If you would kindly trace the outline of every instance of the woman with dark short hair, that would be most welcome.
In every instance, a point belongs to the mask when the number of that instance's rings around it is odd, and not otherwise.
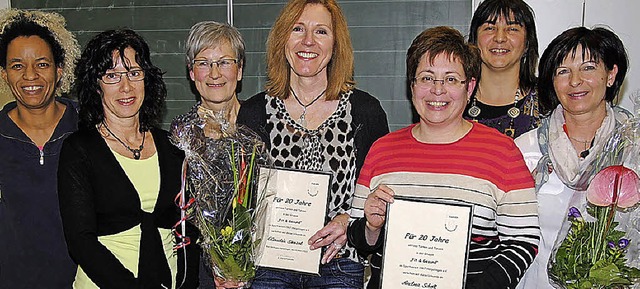
[[[541,238],[540,247],[536,259],[517,288],[553,288],[547,272],[554,245],[566,236],[568,228],[563,226],[570,206],[583,209],[586,204],[585,191],[592,177],[597,173],[592,167],[615,128],[621,125],[630,115],[627,111],[614,105],[613,101],[618,94],[628,68],[628,59],[622,42],[614,32],[604,28],[591,29],[583,27],[578,27],[567,30],[552,40],[540,59],[538,91],[540,99],[540,114],[545,116],[540,127],[525,134],[516,139],[516,143],[522,152],[529,168],[533,171],[536,182]]]
[[[510,138],[483,124],[466,120],[461,116],[480,75],[480,56],[475,46],[466,43],[461,33],[452,28],[440,26],[425,30],[414,39],[407,52],[406,63],[413,104],[420,117],[419,122],[389,134],[376,141],[369,151],[357,183],[351,216],[360,217],[349,226],[348,237],[358,250],[381,252],[385,237],[382,232],[386,222],[387,204],[393,202],[395,196],[431,199],[444,202],[474,205],[464,288],[502,289],[514,287],[535,256],[538,242],[537,208],[532,178],[518,149]],[[380,288],[380,266],[383,260],[379,254],[372,257],[372,276],[367,288],[374,289]],[[414,226],[422,226],[418,220]],[[427,217],[422,223],[430,222]]]

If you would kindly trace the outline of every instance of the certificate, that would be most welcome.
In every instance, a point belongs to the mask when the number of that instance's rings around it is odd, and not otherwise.
[[[261,256],[257,263],[259,266],[319,275],[319,267],[322,249],[309,250],[308,239],[319,230],[324,227],[332,175],[330,173],[293,170],[278,168],[261,167],[259,171],[260,177],[258,188],[259,192],[266,189],[266,197],[264,201],[267,205],[264,230],[260,243]]]
[[[473,209],[473,205],[454,203],[444,203],[430,200],[411,198],[395,197],[394,202],[388,205],[387,210],[384,247],[381,280],[382,288],[421,288],[454,289],[464,288],[465,282]]]

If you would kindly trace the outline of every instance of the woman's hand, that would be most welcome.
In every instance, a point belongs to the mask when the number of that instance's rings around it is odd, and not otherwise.
[[[244,282],[238,282],[230,280],[226,280],[220,277],[216,276],[214,277],[215,287],[216,289],[229,288],[243,288],[245,284]]]
[[[327,248],[321,260],[321,264],[326,264],[334,258],[346,244],[347,240],[346,232],[350,216],[347,214],[341,214],[337,216],[324,227],[313,235],[308,242],[311,250],[327,246]]]
[[[369,194],[365,202],[364,211],[367,222],[366,223],[366,233],[367,242],[371,245],[375,244],[381,229],[385,222],[387,203],[393,203],[394,191],[385,185],[380,185],[375,190],[375,191]]]

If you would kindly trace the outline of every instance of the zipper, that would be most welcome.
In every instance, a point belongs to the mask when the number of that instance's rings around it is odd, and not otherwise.
[[[49,143],[57,141],[72,133],[73,132],[66,132],[54,139],[52,139],[46,142],[41,149],[32,141],[31,140],[27,141],[26,141],[22,139],[2,134],[0,134],[0,136],[2,136],[6,138],[19,141],[25,143],[33,145],[39,150],[39,163],[41,166],[44,165],[44,146],[45,146]]]

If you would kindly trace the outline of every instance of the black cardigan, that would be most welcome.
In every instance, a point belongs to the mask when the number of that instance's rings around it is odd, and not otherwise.
[[[97,237],[122,232],[142,223],[143,218],[150,220],[152,226],[169,229],[180,219],[180,211],[173,201],[181,186],[181,167],[184,156],[183,152],[171,144],[166,131],[158,129],[151,129],[158,156],[160,171],[160,189],[157,201],[152,214],[142,212],[139,196],[133,185],[96,129],[81,129],[67,138],[62,147],[58,171],[58,187],[60,207],[65,236],[71,257],[79,264],[92,281],[101,288],[157,288],[157,285],[144,284],[122,265],[114,255],[98,241]],[[197,288],[199,254],[197,245],[193,244],[186,247],[187,255],[187,280],[182,288]],[[177,251],[179,272],[176,281],[180,285],[184,272],[183,250]],[[145,250],[145,243],[141,240],[141,255]],[[140,265],[153,267],[155,264],[144,264],[140,261]]]
[[[360,170],[364,163],[365,158],[372,144],[379,138],[385,135],[389,132],[388,124],[386,114],[379,101],[368,93],[355,88],[349,98],[351,106],[352,126],[355,132],[354,141],[356,156],[357,175],[359,175]],[[267,101],[265,97],[266,92],[260,92],[241,104],[237,119],[237,123],[247,126],[258,134],[269,149],[271,144],[268,133],[265,128],[267,119],[266,110]]]

